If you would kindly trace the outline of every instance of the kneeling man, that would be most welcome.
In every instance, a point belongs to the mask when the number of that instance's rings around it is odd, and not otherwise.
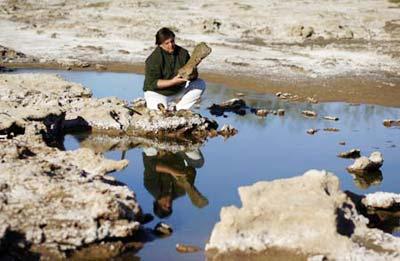
[[[162,103],[166,109],[170,101],[180,98],[179,102],[175,105],[177,110],[186,109],[190,109],[200,98],[205,89],[205,82],[197,77],[197,70],[193,80],[189,81],[183,79],[178,76],[178,70],[186,64],[190,57],[187,50],[175,44],[175,35],[169,28],[161,28],[156,34],[156,44],[157,46],[151,54],[146,60],[145,68],[144,95],[148,109],[158,109],[158,104]]]

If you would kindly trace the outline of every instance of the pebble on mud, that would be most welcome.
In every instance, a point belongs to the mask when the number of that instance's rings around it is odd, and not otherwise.
[[[95,67],[96,70],[101,71],[105,70],[108,68],[104,65],[100,64],[96,64]]]
[[[318,103],[318,100],[316,98],[312,97],[307,97],[306,99],[308,103],[313,103],[314,104]]]
[[[342,152],[338,154],[338,157],[345,158],[359,158],[361,156],[360,151],[359,149],[353,149],[351,150],[346,152]]]
[[[164,236],[168,236],[172,234],[173,230],[168,224],[161,222],[160,222],[154,227],[154,231],[157,235]]]
[[[200,248],[196,246],[191,245],[179,244],[180,243],[176,244],[176,251],[180,252],[181,253],[192,253],[200,251]]]
[[[278,109],[277,112],[278,116],[284,116],[285,114],[285,110],[283,109]]]
[[[302,110],[302,114],[305,116],[310,117],[316,117],[317,115],[317,113],[313,111],[308,110],[304,110],[303,112]]]

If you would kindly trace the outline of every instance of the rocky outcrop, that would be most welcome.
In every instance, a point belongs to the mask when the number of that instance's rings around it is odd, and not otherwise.
[[[98,99],[91,97],[91,91],[81,85],[65,81],[58,76],[43,74],[26,74],[10,75],[0,75],[0,130],[10,128],[13,124],[22,127],[27,126],[31,120],[42,120],[51,115],[58,117],[57,124],[49,122],[49,129],[71,130],[90,129],[94,132],[100,132],[110,134],[120,134],[142,136],[162,136],[177,137],[190,136],[199,139],[207,138],[210,129],[217,129],[217,124],[198,114],[184,110],[165,113],[158,111],[150,111],[143,106],[143,102],[137,102],[131,105],[127,102],[114,97],[110,97]]]
[[[2,160],[0,164],[0,218],[2,226],[0,230],[2,238],[16,234],[20,235],[18,240],[7,240],[9,247],[34,246],[39,249],[47,249],[62,256],[64,251],[77,249],[92,243],[114,238],[124,238],[133,235],[140,225],[138,221],[142,215],[141,210],[133,192],[125,185],[118,182],[112,177],[105,174],[113,171],[120,170],[128,165],[128,160],[117,161],[105,159],[91,150],[83,148],[73,151],[61,151],[56,148],[49,147],[43,142],[41,133],[47,128],[42,123],[32,123],[25,130],[24,134],[0,142],[0,156]]]
[[[368,220],[359,214],[353,201],[343,192],[339,188],[339,179],[332,174],[325,171],[310,170],[302,176],[281,180],[276,180],[268,182],[259,182],[251,186],[238,188],[242,205],[241,209],[233,206],[221,208],[221,221],[215,225],[206,248],[210,260],[223,260],[227,257],[235,257],[258,256],[259,260],[268,256],[285,256],[285,258],[304,258],[318,256],[320,261],[326,258],[334,260],[392,260],[400,258],[400,239],[376,229],[367,228]]]

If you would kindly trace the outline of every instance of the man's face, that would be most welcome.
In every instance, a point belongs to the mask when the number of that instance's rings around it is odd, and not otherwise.
[[[163,209],[165,211],[170,211],[172,207],[172,200],[171,196],[167,195],[168,196],[161,197],[161,198],[157,200],[158,204],[162,210]]]
[[[174,52],[175,46],[175,40],[174,38],[170,38],[166,40],[160,45],[162,49],[171,54]]]

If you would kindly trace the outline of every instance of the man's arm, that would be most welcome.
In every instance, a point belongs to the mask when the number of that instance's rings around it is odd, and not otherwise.
[[[164,89],[172,87],[185,83],[186,81],[185,79],[178,77],[180,76],[176,76],[170,80],[158,79],[157,83],[157,87],[160,89]]]

